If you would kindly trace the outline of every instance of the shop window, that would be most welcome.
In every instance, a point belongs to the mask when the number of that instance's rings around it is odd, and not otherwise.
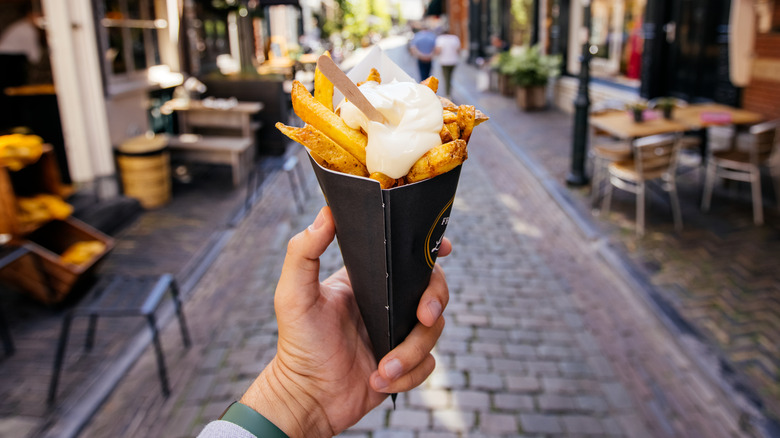
[[[631,86],[638,86],[640,77],[642,53],[644,44],[642,33],[642,27],[645,8],[647,0],[591,0],[591,28],[589,40],[589,49],[593,57],[591,63],[591,73],[593,77],[604,78]],[[572,2],[573,7],[579,8],[578,13],[572,14],[572,20],[579,24],[571,28],[580,28],[585,21],[584,14],[585,10],[581,2]],[[570,59],[581,56],[582,44],[570,44],[570,50],[576,53],[571,53]]]
[[[160,64],[160,50],[158,38],[158,33],[167,28],[167,21],[155,14],[155,0],[98,0],[96,9],[98,21],[98,31],[102,43],[104,58],[104,66],[109,85],[133,80],[145,78],[149,67]]]

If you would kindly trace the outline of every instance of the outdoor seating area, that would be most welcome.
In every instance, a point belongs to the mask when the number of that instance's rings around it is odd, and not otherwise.
[[[632,104],[623,104],[624,110],[620,109],[620,103],[612,102],[596,105],[590,116],[592,145],[589,153],[592,171],[591,190],[591,202],[595,205],[602,198],[601,208],[606,214],[609,210],[612,185],[637,193],[636,220],[636,235],[641,237],[645,231],[644,216],[644,185],[637,182],[662,176],[659,187],[669,193],[675,226],[678,231],[682,229],[675,174],[680,171],[677,166],[681,150],[695,151],[698,156],[698,166],[707,176],[701,179],[701,207],[703,211],[709,210],[713,188],[718,177],[750,183],[755,225],[763,224],[763,200],[761,188],[761,168],[769,168],[775,199],[780,199],[780,172],[774,167],[768,166],[769,160],[776,152],[777,121],[765,121],[762,114],[721,104],[710,103],[692,104],[673,98],[662,98],[643,104],[634,104],[634,114],[630,109]],[[674,145],[673,149],[655,148],[653,157],[637,158],[642,145],[651,143],[664,134]],[[666,170],[649,178],[641,177],[647,171],[642,165],[646,158],[652,158]],[[714,136],[708,131],[716,131],[720,137],[717,141],[707,141]],[[780,200],[775,202],[780,210]],[[626,181],[633,181],[627,187]]]

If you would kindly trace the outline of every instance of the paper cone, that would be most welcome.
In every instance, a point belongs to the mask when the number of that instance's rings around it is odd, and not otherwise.
[[[310,159],[318,180],[334,218],[338,242],[363,320],[368,330],[375,357],[378,361],[405,339],[417,322],[416,313],[420,298],[427,286],[449,218],[460,174],[460,166],[447,173],[431,179],[382,191],[377,181],[331,171],[320,166],[315,160]]]

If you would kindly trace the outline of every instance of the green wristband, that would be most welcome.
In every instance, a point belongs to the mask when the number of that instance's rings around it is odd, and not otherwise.
[[[288,438],[286,434],[270,421],[253,409],[237,401],[231,404],[221,416],[219,420],[228,421],[241,427],[259,438]]]

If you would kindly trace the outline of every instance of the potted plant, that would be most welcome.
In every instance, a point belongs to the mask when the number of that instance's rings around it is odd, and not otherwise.
[[[511,75],[515,88],[517,103],[524,111],[546,107],[546,87],[550,79],[558,76],[560,72],[561,56],[545,55],[541,53],[541,49],[539,45],[530,47],[515,47],[510,50],[505,61],[502,66],[502,72]]]
[[[634,121],[637,123],[641,123],[644,119],[644,112],[647,108],[647,104],[643,102],[635,102],[627,105],[627,110],[633,114]]]
[[[661,109],[664,119],[671,119],[673,110],[676,106],[676,101],[672,98],[667,97],[663,98],[659,98],[656,103],[655,108]]]
[[[509,51],[504,51],[494,56],[491,62],[491,70],[495,71],[497,76],[497,88],[500,93],[505,96],[513,96],[515,93],[515,87],[512,78],[514,66],[512,56]]]

